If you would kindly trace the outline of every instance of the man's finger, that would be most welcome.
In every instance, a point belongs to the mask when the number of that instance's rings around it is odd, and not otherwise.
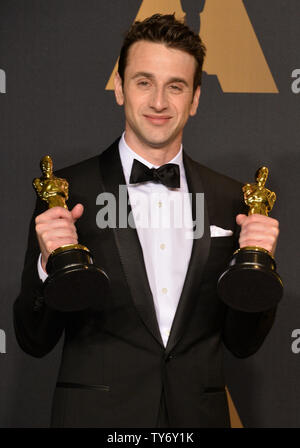
[[[62,218],[67,219],[71,221],[72,220],[72,216],[69,210],[66,209],[62,207],[57,206],[49,209],[44,212],[36,217],[35,219],[35,223],[38,224],[46,222],[50,220],[52,220]]]
[[[279,228],[272,224],[270,225],[266,225],[262,223],[254,222],[250,223],[246,222],[243,226],[242,233],[245,235],[255,235],[259,236],[260,235],[270,234],[276,236],[278,236],[279,232]]]
[[[275,226],[279,226],[279,224],[278,220],[275,219],[268,216],[263,215],[259,214],[253,214],[248,216],[244,215],[242,216],[246,216],[247,220],[247,224],[250,223],[255,223],[268,224],[268,225],[272,224]],[[239,214],[238,216],[240,216]]]
[[[246,218],[247,220],[247,215],[243,214],[238,214],[236,217],[236,222],[238,225],[242,225],[242,224],[245,220]]]
[[[76,204],[71,211],[71,214],[74,221],[75,223],[82,215],[84,210],[84,206],[83,205],[79,203],[80,204]]]

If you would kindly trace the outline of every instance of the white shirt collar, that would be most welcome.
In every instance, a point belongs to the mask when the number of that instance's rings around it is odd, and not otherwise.
[[[149,168],[159,168],[139,155],[129,147],[125,140],[125,132],[123,132],[122,136],[119,142],[119,152],[123,169],[126,182],[128,185],[133,162],[135,158],[136,159],[147,166]],[[182,144],[179,151],[173,159],[167,163],[174,163],[179,164],[181,176],[184,172],[183,158],[182,151]]]

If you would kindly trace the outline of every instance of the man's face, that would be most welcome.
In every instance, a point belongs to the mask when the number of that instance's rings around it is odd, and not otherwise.
[[[138,41],[129,48],[123,86],[118,73],[115,79],[115,92],[118,105],[124,105],[126,122],[126,139],[129,144],[135,144],[153,148],[164,148],[173,143],[181,143],[183,129],[189,117],[196,114],[200,93],[199,86],[193,95],[193,84],[196,65],[196,61],[193,56],[180,50],[169,48],[163,44],[144,41]]]

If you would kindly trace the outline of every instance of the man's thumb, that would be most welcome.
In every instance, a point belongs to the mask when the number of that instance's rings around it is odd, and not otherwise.
[[[83,205],[79,203],[80,204],[76,204],[71,211],[71,214],[74,221],[75,222],[82,216],[84,209]]]
[[[236,217],[236,222],[238,225],[242,225],[242,224],[247,217],[247,215],[243,214],[238,214]]]

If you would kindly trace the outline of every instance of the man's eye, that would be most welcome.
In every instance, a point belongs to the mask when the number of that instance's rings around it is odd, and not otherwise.
[[[170,89],[175,92],[178,93],[182,91],[182,87],[177,85],[170,85]]]
[[[138,84],[138,86],[145,87],[147,87],[151,84],[147,81],[139,81]]]

